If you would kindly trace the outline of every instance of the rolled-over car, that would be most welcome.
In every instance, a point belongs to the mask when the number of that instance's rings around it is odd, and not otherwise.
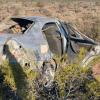
[[[90,60],[95,58],[98,53],[99,55],[100,49],[100,47],[98,43],[97,43],[93,40],[83,34],[76,29],[71,26],[67,23],[58,19],[42,17],[31,17],[25,16],[27,17],[13,17],[3,23],[1,23],[0,28],[0,58],[1,60],[5,60],[7,58],[10,60],[8,61],[15,64],[21,61],[22,61],[23,66],[25,67],[28,65],[30,66],[30,70],[32,70],[36,69],[36,67],[41,70],[42,68],[42,72],[44,80],[44,85],[48,87],[53,80],[55,75],[55,73],[57,66],[56,62],[54,58],[54,54],[59,55],[57,56],[62,56],[63,54],[67,54],[67,58],[69,62],[74,60],[77,56],[77,55],[80,51],[80,47],[82,47],[86,48],[88,53],[87,53],[86,57],[83,61],[84,64],[83,67],[87,64]],[[29,50],[31,50],[31,54],[26,52]],[[34,64],[35,64],[38,63],[38,66],[35,67]],[[9,47],[10,49],[7,48]],[[34,53],[34,57],[33,55]]]

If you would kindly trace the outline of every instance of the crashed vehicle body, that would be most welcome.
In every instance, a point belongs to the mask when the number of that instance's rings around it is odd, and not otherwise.
[[[53,81],[55,75],[55,71],[57,67],[57,65],[54,59],[54,57],[53,53],[54,53],[60,56],[66,53],[67,53],[67,59],[70,61],[74,61],[74,60],[77,56],[78,52],[80,51],[80,47],[84,47],[86,48],[88,52],[83,62],[84,64],[84,66],[100,52],[100,46],[93,40],[84,35],[74,28],[67,23],[53,18],[35,17],[12,17],[10,20],[2,24],[1,23],[0,30],[0,39],[0,56],[2,60],[5,60],[5,58],[9,58],[9,61],[14,63],[19,62],[22,60],[23,61],[23,65],[25,66],[29,65],[31,70],[35,69],[34,64],[35,63],[29,62],[33,60],[35,61],[33,62],[38,62],[38,69],[41,69],[45,71],[41,74],[44,74],[44,85],[47,86]],[[21,29],[21,34],[11,32],[11,31],[4,29],[10,29],[16,25],[20,25]],[[30,50],[35,54],[34,58],[31,54],[26,53],[26,50]],[[7,47],[11,47],[12,45],[14,49],[12,49],[9,51],[8,52]],[[24,52],[24,57],[20,56],[22,52],[23,54]]]

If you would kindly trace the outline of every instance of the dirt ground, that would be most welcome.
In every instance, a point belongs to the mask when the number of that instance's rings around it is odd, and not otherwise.
[[[50,3],[48,4],[44,3],[44,7],[37,7],[36,2],[10,2],[8,3],[4,3],[0,4],[0,21],[2,21],[12,16],[34,16],[49,17],[57,18],[61,20],[70,21],[77,20],[75,19],[80,19],[84,20],[83,19],[86,15],[88,16],[90,15],[94,17],[100,17],[99,13],[100,13],[99,7],[99,3],[97,6],[96,2],[76,2],[60,3],[56,3],[54,4]]]
[[[93,71],[94,71],[93,75],[97,80],[100,74],[100,63],[99,63],[94,66],[96,67],[93,67]]]

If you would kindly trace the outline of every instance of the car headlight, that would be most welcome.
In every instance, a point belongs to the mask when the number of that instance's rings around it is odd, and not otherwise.
[[[48,49],[48,46],[46,45],[41,45],[41,53],[47,53]]]

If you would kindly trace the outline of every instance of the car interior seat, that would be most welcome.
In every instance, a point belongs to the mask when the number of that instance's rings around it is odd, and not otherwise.
[[[42,32],[44,33],[49,46],[51,52],[56,54],[60,56],[61,56],[62,52],[62,47],[61,43],[62,43],[61,39],[61,35],[58,29],[54,26],[50,27],[49,27]]]

